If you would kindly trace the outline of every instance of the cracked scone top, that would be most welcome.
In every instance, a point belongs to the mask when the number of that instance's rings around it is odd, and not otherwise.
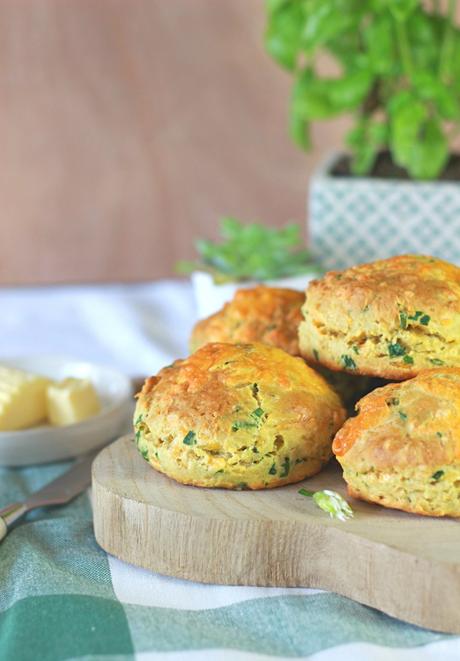
[[[305,293],[289,289],[261,286],[237,290],[233,299],[225,305],[216,313],[198,322],[193,329],[190,341],[190,347],[192,351],[210,342],[219,342],[242,343],[261,342],[280,348],[293,355],[299,355],[298,328],[302,318],[300,309],[305,299]]]
[[[404,255],[354,267],[341,272],[329,272],[323,278],[310,283],[306,293],[306,301],[302,309],[304,319],[299,328],[300,353],[311,362],[317,362],[331,369],[382,377],[388,379],[401,380],[415,376],[421,369],[442,366],[460,366],[460,268],[441,260],[426,256]]]
[[[189,357],[161,370],[157,376],[147,379],[138,398],[134,419],[135,438],[139,451],[155,469],[182,483],[207,487],[263,489],[299,481],[318,472],[332,455],[331,447],[332,439],[344,420],[345,414],[338,397],[324,379],[306,365],[301,358],[295,358],[279,349],[261,344],[235,344],[213,343],[203,347]]]
[[[423,371],[413,379],[379,388],[362,398],[358,404],[358,416],[349,419],[336,435],[333,444],[333,450],[344,471],[344,478],[351,496],[386,506],[420,514],[435,516],[460,516],[460,368],[438,368]]]

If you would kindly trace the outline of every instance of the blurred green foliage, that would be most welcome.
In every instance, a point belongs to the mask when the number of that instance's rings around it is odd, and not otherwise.
[[[249,280],[262,281],[289,277],[309,272],[318,272],[318,268],[313,262],[310,254],[302,245],[299,226],[290,224],[281,229],[273,229],[257,223],[244,224],[232,217],[221,218],[220,227],[222,241],[218,243],[201,239],[194,242],[201,259],[199,263],[182,261],[177,264],[178,273],[186,274],[197,270],[210,272],[216,282],[241,281]]]
[[[310,148],[310,123],[352,112],[356,122],[346,137],[346,142],[352,153],[352,171],[360,176],[370,171],[379,151],[389,148],[394,162],[405,169],[413,179],[436,179],[448,161],[450,144],[460,128],[460,31],[455,24],[456,0],[446,0],[442,11],[440,1],[422,2],[415,0],[267,0],[266,47],[271,56],[294,76],[290,113],[290,132],[296,143],[304,149]],[[318,57],[326,51],[337,63],[341,73],[336,77],[323,77],[318,71]]]

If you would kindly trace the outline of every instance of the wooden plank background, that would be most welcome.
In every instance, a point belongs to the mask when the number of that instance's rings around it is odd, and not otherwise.
[[[258,218],[278,226],[291,218],[304,223],[306,190],[309,173],[325,152],[340,144],[341,124],[321,125],[315,132],[316,152],[306,156],[290,143],[286,128],[290,80],[263,51],[264,10],[262,0],[36,0],[0,0],[0,284],[152,279],[172,274],[175,260],[193,256],[192,240],[198,235],[215,236],[218,216],[231,213],[245,219]]]

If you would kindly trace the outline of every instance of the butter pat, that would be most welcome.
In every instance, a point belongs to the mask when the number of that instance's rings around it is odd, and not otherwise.
[[[49,385],[47,392],[47,404],[48,418],[51,425],[58,426],[62,426],[69,425],[80,422],[98,413],[101,408],[100,402],[97,394],[93,386],[89,380],[74,378],[67,378],[61,382]]]
[[[46,394],[50,381],[46,378],[17,369],[0,366],[0,431],[11,431],[23,429],[34,426],[45,420],[47,415]]]

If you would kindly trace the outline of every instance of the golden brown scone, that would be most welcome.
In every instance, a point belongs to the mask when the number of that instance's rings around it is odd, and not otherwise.
[[[342,467],[350,496],[414,513],[435,516],[460,516],[460,368],[439,368],[423,371],[413,379],[379,388],[360,400],[358,416],[349,419],[336,435],[333,444],[333,450]]]
[[[198,322],[193,329],[190,341],[191,352],[210,342],[250,343],[255,342],[260,342],[280,348],[293,355],[299,355],[298,330],[302,317],[300,309],[305,299],[305,293],[289,289],[259,286],[249,289],[241,289],[237,291],[232,301],[224,305],[222,309],[209,317]]]
[[[298,327],[302,319],[301,307],[305,300],[305,294],[294,290],[261,286],[255,288],[238,290],[232,301],[228,303],[218,312],[198,322],[193,329],[190,341],[190,348],[192,352],[210,342],[227,342],[231,343],[244,342],[259,342],[278,347],[293,355],[299,356]],[[348,410],[352,413],[357,400],[381,383],[375,384],[375,378],[333,371],[314,363],[312,367],[319,372],[337,392]]]
[[[139,451],[155,469],[182,483],[206,487],[263,489],[299,481],[318,472],[332,455],[331,446],[332,438],[345,419],[345,414],[338,396],[319,375],[307,366],[301,358],[295,358],[276,348],[261,344],[235,344],[213,343],[205,346],[189,357],[161,370],[158,375],[147,380],[138,398],[134,419],[136,440]]]
[[[350,268],[342,272],[329,272],[322,279],[311,282],[306,293],[306,302],[302,309],[304,317],[299,329],[300,353],[310,362],[314,361],[331,369],[382,377],[391,380],[401,380],[415,376],[421,369],[439,366],[460,366],[460,268],[435,258],[423,256],[404,255]]]

